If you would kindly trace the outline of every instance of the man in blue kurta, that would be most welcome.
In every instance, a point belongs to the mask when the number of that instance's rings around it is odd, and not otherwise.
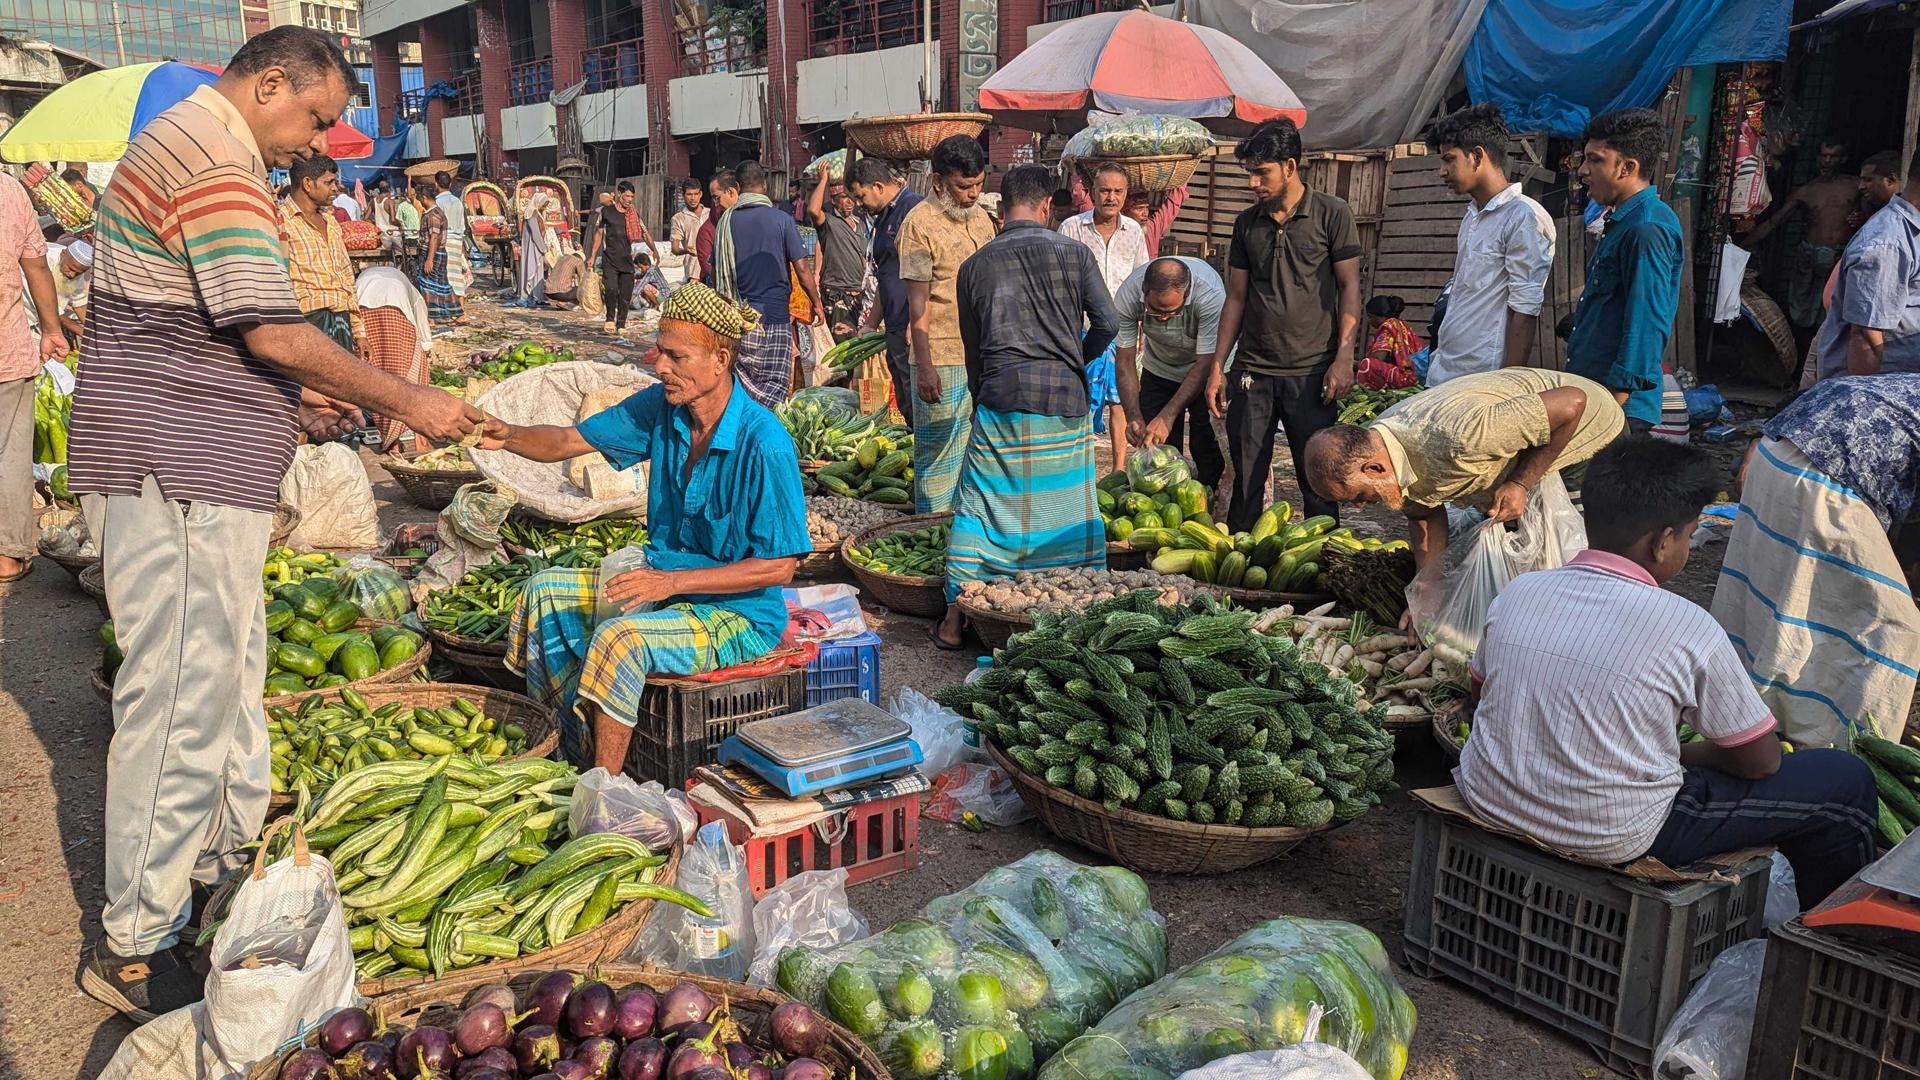
[[[1630,431],[1645,435],[1660,421],[1662,401],[1662,358],[1673,329],[1678,303],[1683,245],[1678,218],[1652,187],[1653,172],[1667,136],[1658,115],[1649,109],[1623,109],[1593,117],[1584,132],[1585,150],[1579,174],[1591,198],[1608,210],[1604,234],[1589,258],[1585,283],[1567,350],[1567,370],[1605,385],[1623,407]]]
[[[530,695],[558,709],[566,757],[579,766],[621,771],[648,676],[698,674],[750,661],[776,648],[789,620],[781,589],[791,581],[798,557],[812,550],[798,464],[791,438],[773,414],[750,397],[733,372],[733,351],[758,318],[752,308],[730,302],[699,282],[674,290],[662,308],[656,373],[662,381],[573,426],[517,426],[489,417],[481,445],[541,461],[561,461],[597,450],[617,469],[650,461],[646,565],[611,578],[603,599],[623,613],[595,622],[598,570],[551,569],[534,576],[521,597],[510,626],[508,664],[526,677]]]

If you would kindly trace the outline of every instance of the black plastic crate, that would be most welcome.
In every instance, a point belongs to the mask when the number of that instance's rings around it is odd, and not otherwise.
[[[1920,1077],[1920,962],[1806,927],[1797,920],[1775,928],[1770,935],[1748,1062],[1750,1080],[1913,1080]]]
[[[1725,871],[1729,881],[1662,885],[1559,859],[1535,847],[1481,830],[1461,819],[1418,809],[1405,920],[1405,963],[1415,974],[1456,980],[1589,1046],[1610,1069],[1648,1076],[1653,1049],[1690,988],[1722,950],[1760,934],[1771,860],[1762,856]]]
[[[653,683],[646,685],[623,772],[639,781],[656,780],[670,788],[681,788],[696,767],[714,762],[719,744],[736,730],[741,723],[797,711],[805,705],[807,669],[794,666],[772,674],[715,683],[680,681]]]

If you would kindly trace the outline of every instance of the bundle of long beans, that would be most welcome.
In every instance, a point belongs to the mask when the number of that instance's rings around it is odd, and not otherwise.
[[[628,545],[646,543],[647,535],[644,521],[632,518],[604,518],[573,525],[539,525],[510,519],[501,526],[501,536],[507,543],[547,557],[552,565],[590,568],[598,565],[605,555]]]
[[[517,600],[532,575],[555,564],[541,555],[520,555],[504,561],[496,561],[470,570],[457,584],[428,595],[422,613],[423,621],[431,630],[484,642],[494,642],[505,636]]]

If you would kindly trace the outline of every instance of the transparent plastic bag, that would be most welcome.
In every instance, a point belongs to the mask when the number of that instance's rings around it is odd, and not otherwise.
[[[938,774],[934,779],[931,798],[923,811],[923,816],[952,823],[962,823],[964,812],[970,812],[986,824],[1003,827],[1018,824],[1033,818],[1034,814],[1021,798],[1005,772],[992,764],[962,763]]]
[[[693,842],[683,850],[676,886],[703,900],[715,914],[709,918],[677,905],[660,904],[624,956],[626,960],[648,962],[675,970],[735,981],[745,981],[755,950],[754,909],[743,852],[729,842],[723,822],[712,822],[700,827]]]
[[[1413,1002],[1394,980],[1386,952],[1374,934],[1350,923],[1288,917],[1267,921],[1119,1005],[1084,1035],[1072,1041],[1041,1070],[1039,1080],[1082,1080],[1089,1077],[1125,1077],[1129,1080],[1168,1080],[1227,1053],[1289,1047],[1306,1039],[1318,1010],[1318,1040],[1351,1055],[1374,1080],[1397,1080],[1404,1072],[1416,1018]]]
[[[1746,1075],[1747,1057],[1765,959],[1766,940],[1762,938],[1736,944],[1720,954],[1690,992],[1673,1018],[1654,1052],[1655,1075],[1691,1076],[1695,1080],[1739,1080]]]
[[[1790,921],[1801,913],[1796,880],[1792,867],[1784,855],[1776,851],[1771,854],[1769,885],[1763,912],[1763,925],[1770,929]]]
[[[595,625],[622,614],[650,612],[656,607],[654,602],[642,602],[624,610],[607,599],[608,584],[615,578],[631,570],[649,568],[645,549],[639,545],[628,545],[606,555],[602,560],[597,570],[594,617]]]
[[[666,852],[682,844],[686,836],[668,790],[656,780],[640,784],[622,774],[610,774],[605,768],[595,767],[580,776],[574,788],[568,814],[569,836],[603,832],[617,833],[642,842],[652,852]]]
[[[1165,444],[1135,450],[1127,459],[1126,468],[1130,490],[1147,495],[1152,495],[1172,486],[1192,478],[1192,469],[1177,448]]]
[[[786,949],[798,946],[824,950],[869,936],[868,923],[851,908],[845,892],[849,872],[844,868],[801,872],[767,892],[755,905],[753,915],[755,950],[748,980],[752,985],[772,987],[777,959]]]
[[[1163,918],[1152,910],[1146,885],[1136,874],[1119,867],[1085,867],[1045,849],[987,873],[965,890],[929,901],[921,916],[902,920],[879,935],[826,950],[799,947],[783,951],[776,964],[776,985],[791,996],[821,1010],[874,1046],[896,1075],[921,1077],[990,1076],[1019,1080],[1032,1076],[1035,1062],[1043,1061],[1127,995],[1164,973],[1167,953]]]
[[[1276,1050],[1233,1055],[1181,1074],[1178,1080],[1370,1080],[1370,1074],[1349,1055],[1336,1047],[1317,1042],[1304,1042],[1297,1045]]]
[[[330,576],[340,585],[344,597],[355,603],[367,618],[396,622],[414,608],[407,582],[392,567],[369,556],[356,556]]]
[[[1585,528],[1579,512],[1575,510],[1558,473],[1549,473],[1534,489],[1519,520],[1509,523],[1481,521],[1449,543],[1449,570],[1438,593],[1421,590],[1419,581],[1408,587],[1407,597],[1417,633],[1450,663],[1462,663],[1475,651],[1491,603],[1512,579],[1530,571],[1558,567],[1587,545]]]
[[[832,426],[840,426],[858,419],[861,415],[859,395],[851,389],[842,387],[815,386],[797,390],[789,400],[788,407],[812,405],[823,409],[832,422]]]
[[[937,776],[957,764],[971,760],[985,760],[985,756],[966,739],[970,724],[958,714],[911,687],[902,687],[891,700],[888,711],[910,726],[912,737],[922,751],[923,762],[919,769],[924,775]]]

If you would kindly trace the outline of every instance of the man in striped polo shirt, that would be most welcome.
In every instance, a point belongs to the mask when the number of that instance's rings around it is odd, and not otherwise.
[[[99,543],[118,642],[126,654],[114,691],[115,730],[108,756],[104,933],[80,976],[86,992],[141,1021],[197,1000],[201,988],[179,943],[195,883],[211,883],[227,866],[220,857],[258,834],[269,797],[269,749],[261,703],[266,641],[259,578],[279,489],[299,427],[322,437],[354,427],[358,405],[397,418],[430,440],[464,437],[481,415],[453,396],[370,368],[303,319],[291,285],[265,171],[321,152],[357,78],[339,49],[318,31],[286,25],[248,40],[216,81],[154,119],[136,136],[99,202],[94,280],[72,421],[69,473]]]
[[[1685,567],[1700,510],[1713,500],[1722,478],[1704,449],[1645,436],[1627,436],[1591,459],[1584,488],[1589,547],[1562,567],[1520,575],[1493,601],[1471,671],[1479,699],[1456,777],[1461,795],[1477,814],[1587,861],[1616,865],[1647,855],[1679,867],[1722,852],[1774,844],[1790,862],[1803,909],[1819,902],[1872,859],[1877,795],[1868,766],[1845,749],[1801,749],[1783,756],[1775,719],[1755,690],[1732,644],[1705,608],[1659,586]],[[1682,744],[1677,730],[1689,724],[1704,739]]]

